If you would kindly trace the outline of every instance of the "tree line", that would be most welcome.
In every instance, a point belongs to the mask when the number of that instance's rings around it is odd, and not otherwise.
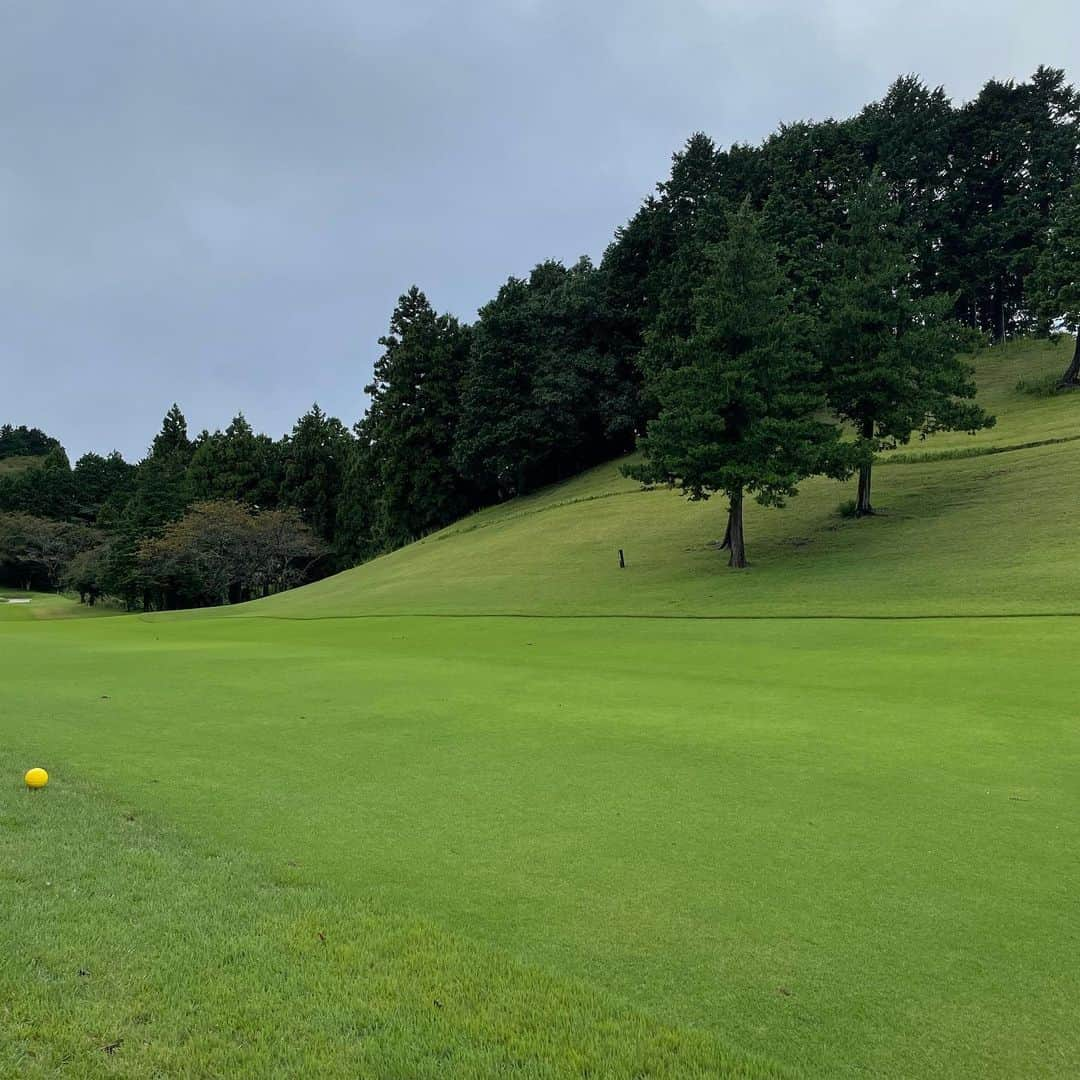
[[[871,514],[873,453],[935,429],[975,430],[994,422],[975,404],[971,374],[957,356],[977,343],[1024,333],[1080,332],[1080,96],[1059,70],[1042,67],[1024,82],[990,80],[970,103],[953,104],[943,90],[906,75],[853,118],[783,125],[760,144],[721,147],[699,132],[673,158],[670,174],[614,237],[599,264],[542,262],[526,278],[510,277],[470,324],[436,310],[416,286],[399,298],[368,387],[368,411],[352,429],[314,406],[282,440],[257,435],[240,415],[226,429],[189,439],[182,414],[174,406],[142,462],[87,454],[71,468],[58,445],[37,445],[41,465],[0,476],[0,511],[65,525],[81,566],[97,567],[95,589],[150,608],[240,599],[355,563],[403,545],[476,509],[526,492],[638,447],[643,455],[628,471],[646,483],[672,482],[692,498],[727,496],[730,564],[745,565],[741,510],[746,497],[779,506],[807,475],[857,476],[855,513]],[[287,515],[295,546],[287,574],[209,572],[209,556],[176,552],[218,515],[220,531],[242,530],[274,513]],[[1063,390],[1080,385],[1080,337],[1061,383]],[[35,574],[53,584],[61,571],[40,560]],[[0,573],[13,574],[10,550],[0,550]]]

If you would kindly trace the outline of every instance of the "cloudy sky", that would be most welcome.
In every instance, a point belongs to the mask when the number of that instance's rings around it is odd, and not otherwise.
[[[722,142],[760,140],[781,120],[849,115],[882,93],[897,73],[916,72],[964,100],[990,76],[1024,78],[1041,62],[1068,69],[1080,37],[1080,6],[1073,0],[817,0],[395,0],[0,0],[0,421],[35,424],[60,437],[74,457],[90,448],[142,456],[167,406],[178,400],[193,429],[222,427],[241,409],[257,428],[279,436],[314,401],[351,423],[364,409],[363,389],[396,297],[415,281],[439,308],[469,319],[505,278],[549,257],[596,256],[668,167],[670,154],[696,129]]]

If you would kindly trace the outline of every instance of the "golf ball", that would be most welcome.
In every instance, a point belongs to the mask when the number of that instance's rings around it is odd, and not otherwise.
[[[35,767],[28,770],[24,776],[24,780],[27,786],[32,789],[43,788],[48,782],[49,777],[45,769],[39,767]]]

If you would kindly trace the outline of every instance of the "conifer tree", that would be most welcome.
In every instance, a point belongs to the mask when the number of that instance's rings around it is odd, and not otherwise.
[[[349,431],[337,418],[327,415],[316,403],[295,425],[283,451],[284,471],[280,495],[282,504],[297,509],[303,520],[323,539],[329,543],[333,542],[343,473],[352,439]]]
[[[224,432],[219,431],[202,436],[197,442],[187,472],[189,491],[193,501],[228,500],[268,509],[275,504],[280,478],[275,475],[277,449],[271,439],[264,435],[256,435],[241,412],[230,423]]]
[[[728,499],[728,524],[724,544],[730,550],[729,567],[746,567],[743,521],[743,500],[751,494],[763,505],[782,506],[804,478],[821,472],[841,476],[850,471],[838,426],[820,419],[823,401],[814,358],[806,343],[804,320],[792,314],[789,291],[758,217],[746,206],[730,216],[727,239],[713,251],[711,270],[693,298],[693,326],[689,334],[671,341],[649,341],[666,358],[651,378],[660,410],[640,444],[644,464],[626,468],[627,474],[647,482],[673,482],[693,501],[721,493]]]
[[[1069,333],[1077,336],[1072,358],[1058,382],[1059,389],[1074,389],[1080,386],[1080,184],[1076,184],[1060,203],[1051,221],[1046,243],[1037,263],[1029,285],[1040,319],[1048,329],[1060,323]]]
[[[451,461],[469,333],[451,316],[437,314],[424,294],[415,285],[399,299],[391,319],[389,333],[378,340],[385,350],[374,366],[372,383],[364,389],[372,399],[363,427],[375,467],[374,543],[381,548],[395,547],[456,519],[469,507],[467,484]]]
[[[871,488],[872,455],[877,449],[909,441],[912,431],[975,430],[993,425],[994,420],[972,401],[976,390],[970,368],[956,355],[970,337],[951,317],[949,297],[916,298],[910,279],[911,264],[897,220],[898,212],[881,175],[874,173],[848,202],[848,224],[831,249],[839,273],[825,293],[824,364],[823,377],[829,404],[840,418],[854,425],[860,461],[856,514],[872,515]]]

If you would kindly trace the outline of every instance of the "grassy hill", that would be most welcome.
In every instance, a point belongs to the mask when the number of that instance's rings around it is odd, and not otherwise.
[[[835,513],[848,487],[812,481],[786,511],[756,510],[748,520],[750,571],[731,573],[710,545],[722,531],[722,506],[639,489],[610,465],[538,495],[483,512],[409,548],[305,589],[232,610],[98,620],[0,620],[5,762],[0,798],[0,1073],[150,1076],[168,1072],[344,1075],[1070,1077],[1080,1072],[1076,970],[1080,738],[1070,657],[1078,647],[1076,617],[980,617],[1077,610],[1077,397],[1024,393],[1060,365],[1065,348],[1023,344],[979,357],[980,386],[1000,425],[976,437],[948,435],[899,451],[876,471],[882,518],[853,523]],[[31,763],[49,767],[54,782],[37,796],[19,789],[18,775]],[[678,618],[671,615],[872,615],[875,619]]]
[[[122,609],[106,603],[97,604],[92,607],[80,604],[77,599],[69,595],[28,591],[0,586],[0,622],[65,619],[72,618],[97,617],[120,614]],[[29,603],[6,603],[11,598]]]
[[[837,507],[853,495],[853,485],[813,478],[782,511],[748,504],[746,524],[750,571],[728,575],[715,545],[723,533],[726,509],[721,499],[692,504],[670,489],[645,490],[620,474],[618,462],[602,466],[562,485],[486,510],[387,557],[307,587],[229,613],[311,617],[394,613],[671,614],[720,615],[891,615],[1080,612],[1080,563],[1074,558],[1076,507],[1080,502],[1080,428],[1074,396],[1039,396],[1016,389],[1020,380],[1039,386],[1064,367],[1070,342],[1054,345],[1025,343],[985,351],[977,360],[981,401],[999,417],[995,428],[974,435],[949,432],[886,454],[875,472],[875,502],[882,516],[858,521],[841,518]],[[629,565],[620,571],[616,553],[623,548]]]

